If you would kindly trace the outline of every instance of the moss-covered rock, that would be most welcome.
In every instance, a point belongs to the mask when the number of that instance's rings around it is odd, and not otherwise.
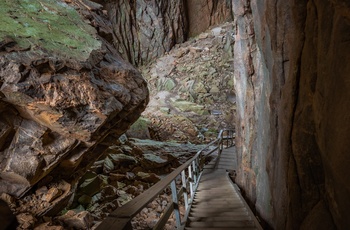
[[[88,58],[92,50],[101,49],[101,41],[96,39],[96,30],[84,21],[77,11],[63,2],[54,0],[42,0],[38,1],[32,0],[11,1],[5,0],[0,2],[0,19],[1,23],[0,36],[0,42],[10,38],[14,43],[17,43],[17,49],[25,49],[38,51],[39,46],[42,53],[47,55],[48,53],[69,58],[76,60],[84,60]],[[11,47],[7,47],[9,50]]]
[[[129,129],[126,134],[127,134],[128,137],[139,138],[150,139],[150,135],[149,130],[148,128],[150,124],[150,120],[149,119],[144,117],[140,117]]]
[[[199,115],[208,115],[209,113],[207,109],[202,105],[197,104],[192,102],[181,100],[177,100],[173,102],[174,107],[175,107],[184,112],[193,112]]]

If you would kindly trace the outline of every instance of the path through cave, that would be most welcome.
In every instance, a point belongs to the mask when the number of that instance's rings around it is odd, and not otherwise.
[[[94,0],[49,0],[9,1],[0,1],[1,26],[0,33],[0,191],[2,203],[0,210],[13,217],[14,211],[20,229],[88,229],[96,225],[109,213],[145,190],[177,167],[217,135],[217,130],[223,128],[235,128],[238,166],[236,181],[266,229],[348,229],[350,225],[350,179],[349,162],[350,92],[350,83],[348,79],[350,56],[350,3],[346,0],[206,0],[183,0],[179,1],[155,0]],[[164,193],[152,206],[160,209],[170,201]],[[5,229],[10,217],[3,221],[1,229]]]

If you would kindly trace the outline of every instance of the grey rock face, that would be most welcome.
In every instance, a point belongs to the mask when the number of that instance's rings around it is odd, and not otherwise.
[[[236,142],[240,167],[236,180],[245,191],[248,198],[268,224],[275,229],[346,229],[349,224],[350,217],[347,209],[350,205],[350,189],[348,164],[350,157],[346,150],[350,147],[347,138],[349,133],[350,121],[347,109],[350,103],[349,86],[347,79],[349,71],[349,43],[340,42],[348,39],[350,3],[343,1],[257,1],[239,0],[232,1],[237,27],[236,39],[234,48],[237,107]]]

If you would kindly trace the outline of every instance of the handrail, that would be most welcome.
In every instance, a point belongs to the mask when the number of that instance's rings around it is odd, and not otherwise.
[[[101,230],[113,229],[114,230],[124,230],[131,229],[131,220],[158,195],[169,185],[171,185],[172,195],[172,201],[163,215],[154,229],[162,229],[173,210],[175,212],[177,228],[181,228],[182,224],[180,217],[179,206],[178,201],[182,194],[184,199],[186,213],[187,213],[194,196],[201,174],[203,157],[207,157],[215,151],[218,150],[218,155],[221,154],[223,147],[223,140],[230,138],[233,139],[233,130],[225,129],[220,131],[217,138],[198,151],[194,157],[184,163],[171,173],[147,190],[110,214],[96,229]],[[179,176],[182,181],[182,188],[178,194],[176,186],[176,181]],[[218,146],[206,154],[202,154],[204,151],[215,144]],[[190,197],[188,197],[188,182],[189,186]],[[223,136],[224,132],[227,132],[227,136]],[[186,169],[188,178],[186,180]],[[229,145],[229,141],[227,140],[227,146]],[[233,144],[233,140],[230,143]]]

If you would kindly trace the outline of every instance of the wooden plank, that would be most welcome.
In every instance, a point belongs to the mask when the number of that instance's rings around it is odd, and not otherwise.
[[[215,212],[198,212],[200,211],[195,212],[191,212],[189,216],[194,217],[206,217],[213,216],[211,217],[218,216],[225,216],[242,215],[247,215],[248,213],[249,212],[245,209],[243,209],[236,212],[234,211],[222,212],[219,213]]]
[[[132,229],[130,221],[132,219],[126,218],[117,218],[108,216],[96,229],[97,230],[130,230]]]
[[[202,227],[185,227],[185,230],[255,230],[258,228],[252,227],[229,227],[231,228],[221,227],[210,228]]]
[[[227,210],[227,211],[239,209],[243,207],[244,209],[245,207],[244,205],[240,203],[241,204],[228,204],[224,205],[220,204],[208,204],[192,205],[193,210],[195,213],[195,210],[202,209],[218,210],[218,212]]]
[[[212,209],[195,209],[191,210],[191,215],[194,214],[199,214],[203,216],[204,214],[208,216],[206,217],[213,216],[219,216],[228,213],[232,213],[230,214],[237,213],[246,213],[247,211],[248,210],[244,207],[239,207],[241,208],[225,209],[221,210],[217,209],[216,210]]]
[[[204,222],[208,222],[212,221],[214,222],[221,221],[227,221],[244,220],[252,220],[250,216],[246,214],[237,214],[235,215],[230,216],[226,216],[208,217],[189,217],[190,222],[191,221],[198,222],[202,221]]]
[[[226,197],[217,198],[203,194],[202,196],[200,195],[196,195],[194,199],[194,201],[198,202],[199,201],[215,201],[213,200],[220,201],[238,201],[242,200],[237,197],[233,197],[225,198]]]
[[[209,206],[212,205],[224,205],[239,204],[243,205],[242,201],[241,200],[233,201],[218,201],[212,200],[214,201],[197,201],[193,202],[192,206],[204,204]]]
[[[244,220],[246,221],[238,221],[220,222],[191,222],[189,223],[189,227],[204,227],[208,228],[213,227],[224,227],[228,228],[241,227],[255,227],[255,225],[254,221],[248,220]]]
[[[251,210],[247,203],[245,201],[242,195],[240,194],[239,189],[237,185],[231,182],[234,186],[235,190],[236,190],[238,195],[239,195],[243,202],[245,206],[246,206],[249,213],[252,217],[252,218],[255,223],[256,228],[259,230],[263,230],[263,229],[260,224],[258,220],[256,218],[254,214]]]
[[[221,156],[216,166],[222,170],[212,170],[206,169],[203,174],[194,198],[188,218],[189,222],[185,229],[193,230],[220,229],[257,229],[261,230],[261,227],[242,197],[228,176],[227,169],[234,169],[236,160],[233,149],[222,151]]]

